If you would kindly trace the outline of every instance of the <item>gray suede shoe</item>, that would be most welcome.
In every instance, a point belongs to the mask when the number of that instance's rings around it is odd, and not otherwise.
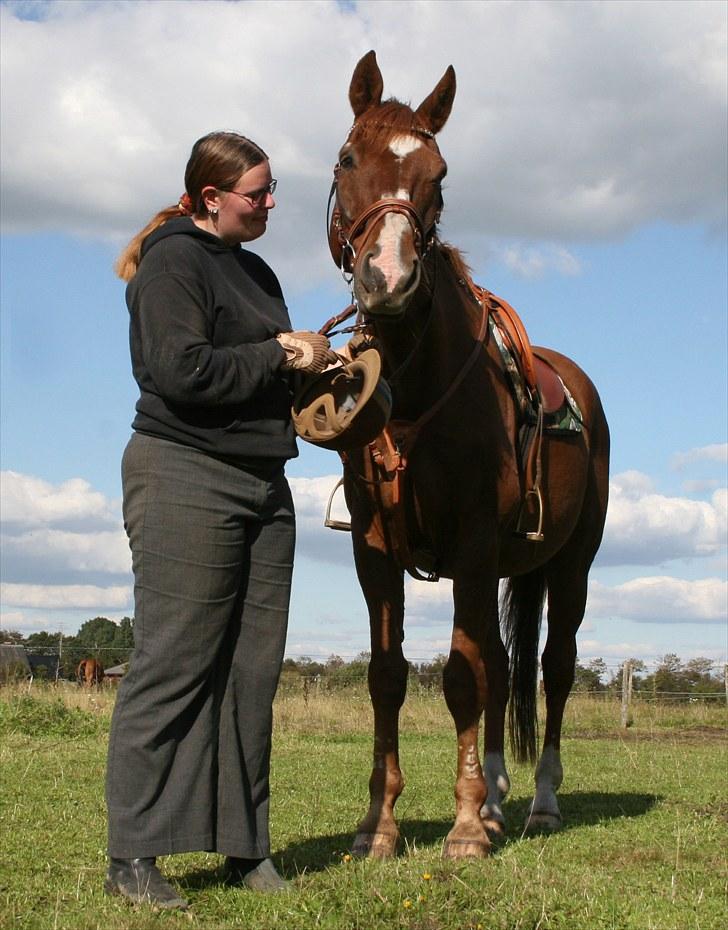
[[[179,895],[173,887],[162,875],[156,866],[156,858],[115,859],[111,857],[103,890],[109,895],[118,895],[135,904],[148,904],[161,909],[178,909],[183,910],[188,908],[188,902]]]
[[[290,890],[291,884],[281,877],[270,858],[261,859],[250,859],[227,857],[227,879],[230,884],[240,885],[252,890],[273,893]]]

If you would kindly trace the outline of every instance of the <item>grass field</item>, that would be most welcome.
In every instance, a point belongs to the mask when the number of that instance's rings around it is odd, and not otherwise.
[[[220,856],[204,854],[170,857],[162,862],[163,871],[179,885],[193,906],[187,913],[156,913],[105,897],[101,890],[105,866],[105,816],[103,796],[106,739],[114,691],[88,694],[72,686],[0,689],[0,849],[0,928],[74,930],[137,928],[239,928],[243,930],[307,930],[317,928],[352,930],[608,930],[717,930],[727,925],[728,752],[725,706],[634,704],[632,728],[619,730],[619,706],[576,697],[568,705],[563,748],[566,779],[559,795],[566,828],[552,836],[520,836],[532,781],[531,767],[510,765],[513,790],[505,806],[509,837],[487,861],[444,862],[439,855],[453,815],[454,736],[442,697],[423,693],[409,696],[403,714],[402,761],[407,787],[397,806],[404,841],[399,857],[389,862],[351,860],[347,853],[355,825],[365,809],[371,751],[369,698],[361,691],[303,697],[298,693],[282,693],[277,701],[273,775],[272,832],[275,860],[294,886],[285,896],[262,896],[223,885]]]

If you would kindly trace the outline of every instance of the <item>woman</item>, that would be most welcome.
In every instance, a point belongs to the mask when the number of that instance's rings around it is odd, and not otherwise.
[[[278,281],[264,261],[240,246],[264,234],[276,184],[265,152],[235,132],[215,132],[195,143],[185,172],[185,192],[177,206],[161,211],[129,244],[116,266],[127,287],[133,372],[140,389],[132,435],[122,462],[124,524],[130,541],[135,585],[134,651],[129,672],[120,687],[111,727],[106,788],[110,860],[105,891],[164,908],[185,908],[187,904],[156,868],[156,856],[196,850],[216,851],[226,855],[230,879],[256,889],[278,891],[286,886],[270,860],[268,818],[272,707],[284,653],[295,533],[292,499],[284,473],[284,462],[297,454],[290,418],[290,371],[318,373],[335,358],[325,337],[309,332],[293,332]]]

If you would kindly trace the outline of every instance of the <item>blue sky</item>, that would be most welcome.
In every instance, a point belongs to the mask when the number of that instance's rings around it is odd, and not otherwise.
[[[332,163],[352,119],[345,95],[355,62],[375,47],[387,93],[419,104],[451,62],[459,78],[454,110],[439,142],[449,164],[443,236],[465,250],[478,280],[517,307],[535,343],[550,345],[579,361],[600,389],[612,432],[612,497],[604,544],[592,573],[589,608],[579,639],[580,657],[654,659],[668,652],[726,660],[727,295],[726,206],[726,15],[721,3],[356,3],[171,3],[2,3],[2,407],[2,628],[74,632],[88,617],[133,614],[128,552],[120,521],[119,465],[137,394],[129,369],[124,288],[111,269],[121,245],[160,207],[178,199],[187,153],[196,137],[214,128],[236,128],[254,138],[269,152],[279,188],[268,234],[254,246],[279,273],[296,327],[317,328],[349,299],[325,248],[324,217]],[[304,445],[288,469],[297,500],[300,525],[288,654],[352,656],[369,646],[366,615],[351,563],[350,540],[321,526],[326,499],[339,471],[337,456]],[[407,654],[417,660],[447,650],[451,616],[448,585],[408,584]],[[199,55],[196,36],[205,34],[211,47]]]

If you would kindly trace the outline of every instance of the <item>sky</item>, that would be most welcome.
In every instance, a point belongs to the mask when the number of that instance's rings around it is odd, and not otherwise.
[[[604,540],[591,573],[587,613],[578,638],[580,662],[599,656],[615,666],[631,656],[651,663],[668,653],[726,662],[728,643],[727,242],[727,8],[723,2],[551,2],[547,0],[351,2],[65,0],[0,3],[2,234],[0,257],[2,522],[2,630],[75,632],[88,618],[133,615],[130,557],[121,521],[119,467],[138,395],[130,371],[124,284],[113,276],[113,258],[150,216],[182,194],[184,167],[194,140],[213,129],[235,129],[266,149],[279,184],[267,234],[251,246],[277,271],[296,328],[316,328],[349,302],[349,293],[327,251],[324,219],[333,163],[353,119],[346,94],[355,63],[370,49],[376,50],[388,95],[418,105],[452,63],[459,82],[452,115],[437,140],[449,166],[441,236],[464,251],[477,281],[516,306],[534,343],[551,346],[577,360],[600,390],[612,434],[611,497]],[[326,501],[341,472],[337,455],[300,442],[300,456],[287,466],[298,512],[298,538],[287,655],[352,658],[369,647],[366,610],[354,573],[349,536],[322,527]],[[414,662],[448,651],[451,628],[451,587],[407,580],[405,653]]]

